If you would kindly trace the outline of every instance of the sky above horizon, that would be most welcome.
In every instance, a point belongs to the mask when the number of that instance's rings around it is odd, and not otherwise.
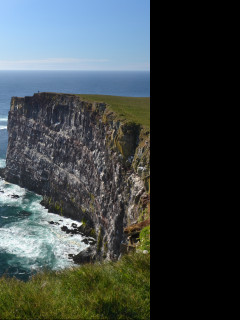
[[[0,0],[0,70],[102,70],[111,71],[115,70],[146,71],[150,71],[150,0],[21,0]]]

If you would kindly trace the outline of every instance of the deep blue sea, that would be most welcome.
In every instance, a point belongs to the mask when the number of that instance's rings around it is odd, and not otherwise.
[[[40,205],[41,196],[33,193],[16,185],[10,184],[0,178],[0,276],[5,275],[23,280],[27,280],[31,275],[40,270],[45,269],[58,270],[72,266],[73,262],[68,258],[68,254],[76,254],[87,247],[80,235],[71,236],[60,230],[63,225],[71,226],[74,221],[48,212],[45,208]],[[37,92],[51,92],[113,95],[139,97],[150,97],[150,72],[110,72],[78,71],[0,71],[0,167],[4,167],[5,163],[8,137],[7,132],[7,121],[10,102],[12,96],[31,96]],[[49,224],[50,220],[57,224]]]

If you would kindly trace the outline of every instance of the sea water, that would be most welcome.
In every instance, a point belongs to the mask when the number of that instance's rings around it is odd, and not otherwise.
[[[0,276],[5,275],[27,281],[31,275],[40,270],[59,270],[73,266],[73,261],[69,258],[69,254],[76,254],[87,247],[80,235],[66,234],[60,227],[65,226],[71,228],[72,222],[80,226],[82,224],[49,212],[40,203],[43,197],[16,185],[8,183],[0,178]],[[141,97],[150,97],[150,72],[108,72],[64,71],[0,71],[0,168],[5,168],[8,137],[7,132],[8,113],[12,96],[31,96],[37,92],[50,92],[96,94]]]

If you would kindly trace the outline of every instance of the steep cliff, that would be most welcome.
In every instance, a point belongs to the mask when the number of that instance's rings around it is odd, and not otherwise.
[[[6,167],[3,174],[6,180],[24,187],[37,193],[43,195],[43,204],[51,210],[61,215],[67,216],[80,221],[85,220],[97,237],[97,250],[100,255],[113,259],[119,257],[121,244],[127,240],[123,233],[124,228],[138,221],[140,216],[145,212],[149,204],[149,195],[150,171],[149,156],[150,152],[149,133],[139,124],[120,119],[105,102],[95,102],[83,100],[79,95],[47,93],[38,93],[31,97],[20,98],[12,97],[8,123],[8,131],[9,137],[7,154]]]

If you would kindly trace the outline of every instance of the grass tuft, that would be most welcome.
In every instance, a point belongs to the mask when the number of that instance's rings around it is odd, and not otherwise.
[[[34,276],[27,282],[23,282],[13,278],[8,278],[4,277],[0,278],[0,319],[139,319],[150,319],[150,255],[139,254],[125,255],[117,262],[106,262],[86,265],[59,272],[43,272]]]
[[[84,100],[92,102],[103,102],[107,104],[109,109],[118,115],[119,119],[123,120],[126,119],[130,122],[136,123],[141,125],[147,129],[151,128],[150,127],[150,97],[128,97],[116,96],[104,95],[82,94],[78,95]]]

